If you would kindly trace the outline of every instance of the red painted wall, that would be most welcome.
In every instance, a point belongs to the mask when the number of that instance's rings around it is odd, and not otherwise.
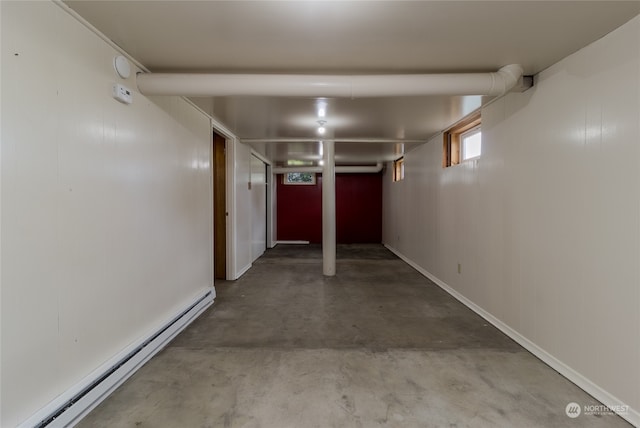
[[[382,226],[382,173],[372,174],[336,174],[336,215],[337,243],[380,243]],[[322,243],[322,176],[318,173],[316,185],[283,185],[282,175],[278,175],[277,194],[277,240],[304,240],[313,243]]]
[[[336,174],[336,189],[337,243],[382,243],[382,172],[373,174]]]

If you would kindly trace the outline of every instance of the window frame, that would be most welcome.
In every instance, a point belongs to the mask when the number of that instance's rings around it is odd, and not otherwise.
[[[404,156],[393,161],[393,180],[394,182],[398,182],[404,180]]]
[[[444,131],[443,136],[443,152],[442,167],[445,168],[457,165],[462,163],[462,135],[469,131],[477,128],[481,131],[481,111],[477,110],[466,117],[450,128]],[[480,158],[478,156],[468,160]]]

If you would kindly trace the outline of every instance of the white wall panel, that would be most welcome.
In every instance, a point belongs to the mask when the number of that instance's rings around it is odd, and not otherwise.
[[[385,174],[383,235],[386,244],[544,352],[553,360],[569,367],[566,372],[593,393],[613,404],[628,404],[634,409],[629,418],[638,421],[640,404],[640,160],[640,16],[619,29],[556,64],[536,77],[536,87],[524,93],[507,95],[482,110],[483,152],[480,160],[445,169],[441,167],[442,136],[405,155],[406,179],[400,183],[391,183],[390,167]],[[457,273],[457,263],[462,263],[462,273]]]
[[[134,103],[128,107],[110,98],[111,83],[119,82],[135,89],[135,74],[125,82],[117,77],[111,63],[117,52],[51,2],[1,2],[2,49],[1,206],[1,351],[1,426],[16,426],[128,346],[168,321],[169,317],[212,286],[211,259],[210,120],[183,100],[173,97],[149,99],[134,91]]]

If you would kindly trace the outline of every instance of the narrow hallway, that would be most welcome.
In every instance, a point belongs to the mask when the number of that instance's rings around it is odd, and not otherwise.
[[[559,427],[563,426],[600,427],[629,426],[623,419],[613,416],[570,418],[564,413],[567,403],[600,404],[518,345],[380,245],[344,245],[338,247],[337,277],[323,278],[320,246],[280,246],[267,251],[242,278],[234,282],[218,282],[216,303],[162,351],[81,422],[80,427],[417,427]]]

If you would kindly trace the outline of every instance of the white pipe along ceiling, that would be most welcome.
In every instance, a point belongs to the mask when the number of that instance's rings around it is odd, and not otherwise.
[[[366,165],[361,166],[357,165],[351,166],[335,166],[335,173],[376,173],[382,171],[384,165],[380,162],[375,165],[368,166]],[[290,166],[288,167],[276,167],[272,168],[272,173],[280,174],[292,172],[301,173],[323,173],[323,166]]]
[[[404,96],[451,95],[478,95],[499,96],[508,92],[518,84],[523,85],[523,68],[515,63],[501,68],[496,72],[478,73],[367,75],[306,75],[284,74],[206,74],[138,73],[137,78],[138,89],[145,95],[212,96],[255,96],[356,98]]]

